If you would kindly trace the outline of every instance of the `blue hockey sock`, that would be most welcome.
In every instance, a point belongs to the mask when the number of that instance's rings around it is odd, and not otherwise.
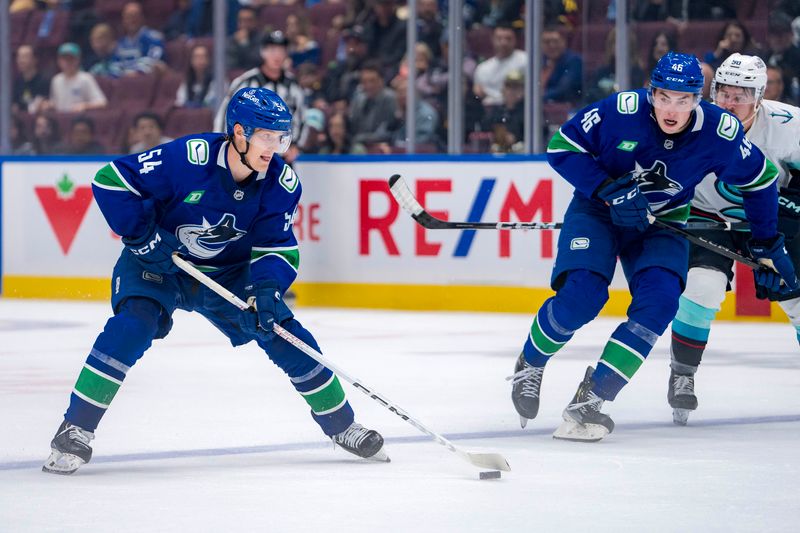
[[[529,365],[540,367],[544,366],[550,358],[572,338],[574,331],[567,330],[556,321],[553,311],[553,303],[555,298],[551,297],[544,303],[535,316],[528,336],[523,347],[524,356]]]
[[[326,435],[332,436],[345,430],[354,420],[354,414],[338,378],[332,371],[319,363],[311,372],[303,376],[291,378],[292,383],[297,391],[301,394],[311,409],[312,416]]]
[[[592,390],[603,399],[613,401],[618,393],[630,380],[647,357],[658,338],[656,333],[630,319],[617,327],[605,347],[593,376],[594,386]]]

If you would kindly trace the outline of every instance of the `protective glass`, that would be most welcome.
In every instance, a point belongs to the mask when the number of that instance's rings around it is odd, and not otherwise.
[[[654,90],[651,97],[653,106],[657,109],[665,111],[684,112],[695,110],[701,99],[701,94],[686,93],[673,91],[669,94],[663,90]]]
[[[748,104],[753,105],[756,101],[754,88],[732,86],[723,84],[719,84],[715,86],[711,96],[715,104],[720,105],[741,105]]]
[[[252,144],[256,144],[260,147],[278,153],[283,153],[288,150],[292,140],[292,136],[291,132],[268,130],[258,130],[252,134],[249,140]]]

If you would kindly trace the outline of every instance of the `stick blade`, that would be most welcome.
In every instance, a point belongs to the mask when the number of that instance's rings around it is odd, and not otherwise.
[[[488,470],[497,470],[509,472],[511,468],[508,462],[501,454],[494,453],[465,452],[467,458],[471,464],[480,468]]]

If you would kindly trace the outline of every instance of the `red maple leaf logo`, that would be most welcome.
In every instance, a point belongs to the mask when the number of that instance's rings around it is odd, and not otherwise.
[[[76,186],[65,174],[55,187],[35,187],[36,194],[44,210],[51,227],[55,234],[63,253],[67,255],[77,233],[87,212],[93,198],[91,186]]]

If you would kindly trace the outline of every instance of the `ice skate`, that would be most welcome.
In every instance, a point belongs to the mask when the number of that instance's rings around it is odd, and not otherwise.
[[[614,427],[614,422],[609,416],[600,412],[604,401],[591,390],[594,383],[592,377],[594,368],[588,366],[584,379],[580,384],[575,395],[570,403],[563,412],[562,416],[564,421],[558,429],[554,432],[553,437],[557,439],[587,442],[597,442],[613,431]]]
[[[697,408],[698,404],[697,398],[694,392],[694,376],[690,374],[680,374],[671,369],[669,381],[668,394],[668,400],[669,404],[673,409],[673,422],[677,425],[686,425],[691,412]]]
[[[58,429],[51,443],[51,454],[41,469],[45,472],[64,475],[68,475],[73,473],[84,464],[90,461],[92,454],[92,449],[89,443],[94,438],[94,434],[69,423],[65,420]]]
[[[346,430],[332,437],[334,444],[338,445],[347,451],[359,457],[375,461],[389,462],[390,460],[383,446],[384,442],[383,438],[377,431],[364,428],[360,424],[353,422]]]
[[[535,367],[527,363],[524,357],[524,353],[521,353],[517,360],[514,370],[514,374],[506,379],[512,381],[512,392],[511,396],[514,406],[520,417],[520,424],[522,428],[525,428],[529,420],[533,419],[537,416],[539,407],[541,383],[544,367]]]

